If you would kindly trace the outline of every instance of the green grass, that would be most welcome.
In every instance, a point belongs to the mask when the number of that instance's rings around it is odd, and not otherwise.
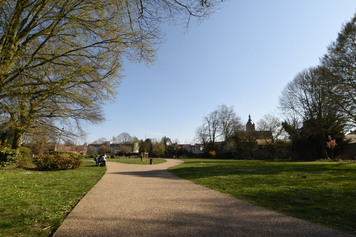
[[[193,182],[246,201],[289,215],[354,234],[356,234],[356,163],[316,162],[279,162],[257,161],[226,160],[187,159],[183,164],[168,169],[175,175],[189,180]]]
[[[24,170],[0,170],[0,236],[47,236],[57,229],[69,213],[86,193],[96,184],[106,171],[106,167],[97,167],[94,162],[85,160],[79,169],[75,170],[43,172]]]
[[[108,161],[122,163],[128,164],[132,164],[149,165],[150,163],[150,158],[147,159],[147,158],[142,161],[141,162],[141,158],[122,158],[118,159],[107,159]],[[153,158],[153,165],[158,164],[166,162],[166,160],[161,158]]]

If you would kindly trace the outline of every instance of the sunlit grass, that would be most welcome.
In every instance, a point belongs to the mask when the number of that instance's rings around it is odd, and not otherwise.
[[[237,198],[293,216],[334,228],[356,234],[356,163],[318,162],[278,162],[256,161],[226,160],[220,160],[188,159],[182,164],[169,169],[173,174],[209,188],[228,194]]]
[[[52,232],[57,229],[62,222],[69,213],[87,192],[96,184],[106,171],[106,167],[97,167],[93,161],[83,161],[82,166],[76,170],[43,172],[26,170],[0,170],[0,236],[47,236]]]

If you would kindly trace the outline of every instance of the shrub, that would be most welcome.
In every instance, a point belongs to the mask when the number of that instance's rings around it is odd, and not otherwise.
[[[20,153],[16,158],[16,162],[15,162],[17,167],[20,168],[32,168],[33,166],[32,158],[31,156],[27,156],[23,154]]]
[[[32,154],[33,154],[31,149],[27,147],[21,147],[20,149],[20,153],[26,156],[32,156]]]
[[[216,151],[214,150],[212,151],[210,151],[209,153],[213,159],[214,158],[216,157]]]
[[[0,150],[0,167],[4,167],[13,163],[16,161],[17,154],[18,154],[15,149],[13,149],[1,147]]]
[[[32,162],[32,150],[29,148],[25,147],[21,147],[19,153],[16,158],[16,163],[17,167],[24,168],[32,167],[33,163]]]
[[[68,152],[51,152],[51,153],[40,155],[41,156],[34,157],[33,161],[39,170],[48,171],[59,170],[63,170],[74,169],[79,168],[81,164],[81,160],[79,156],[77,154]]]
[[[5,147],[1,147],[0,150],[0,167],[8,167],[12,165],[16,165],[12,168],[16,168],[16,166],[22,168],[26,167],[31,166],[32,162],[32,153],[31,149],[25,147],[21,147],[18,151],[14,149],[12,149]]]
[[[87,154],[82,157],[86,159],[91,159],[96,157],[96,155],[94,154]]]

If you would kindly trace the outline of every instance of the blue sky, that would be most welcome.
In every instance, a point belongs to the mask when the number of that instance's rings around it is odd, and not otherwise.
[[[232,106],[243,123],[247,122],[249,113],[256,124],[265,114],[272,113],[283,118],[278,112],[279,99],[281,92],[297,73],[309,67],[318,65],[320,59],[326,52],[328,45],[335,41],[342,25],[350,20],[356,11],[356,0],[253,0],[249,1],[225,0],[216,13],[201,23],[191,22],[188,30],[174,25],[162,26],[165,37],[157,52],[157,59],[152,65],[124,62],[124,78],[119,89],[119,93],[115,102],[104,106],[106,121],[98,125],[86,125],[87,135],[86,141],[91,142],[101,137],[111,138],[125,132],[140,139],[151,138],[159,139],[166,136],[181,143],[190,143],[194,142],[196,128],[202,124],[203,117],[213,111],[221,104]]]

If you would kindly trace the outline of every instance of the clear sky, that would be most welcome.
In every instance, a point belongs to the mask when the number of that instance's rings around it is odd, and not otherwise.
[[[111,138],[125,132],[140,139],[151,138],[159,139],[166,136],[181,143],[190,143],[194,142],[196,128],[200,126],[204,117],[222,104],[233,107],[243,124],[247,122],[249,113],[256,124],[266,114],[273,113],[278,116],[279,98],[283,89],[298,73],[307,68],[318,65],[320,59],[326,52],[328,45],[335,41],[342,25],[350,20],[356,11],[356,0],[253,0],[249,1],[235,0],[225,0],[216,13],[201,23],[191,22],[189,30],[173,25],[164,26],[163,31],[165,35],[164,41],[159,48],[156,61],[151,65],[125,62],[124,67],[124,78],[119,89],[119,94],[115,102],[104,106],[106,121],[98,125],[88,125],[86,129],[88,134],[86,141],[91,142],[101,137]]]

